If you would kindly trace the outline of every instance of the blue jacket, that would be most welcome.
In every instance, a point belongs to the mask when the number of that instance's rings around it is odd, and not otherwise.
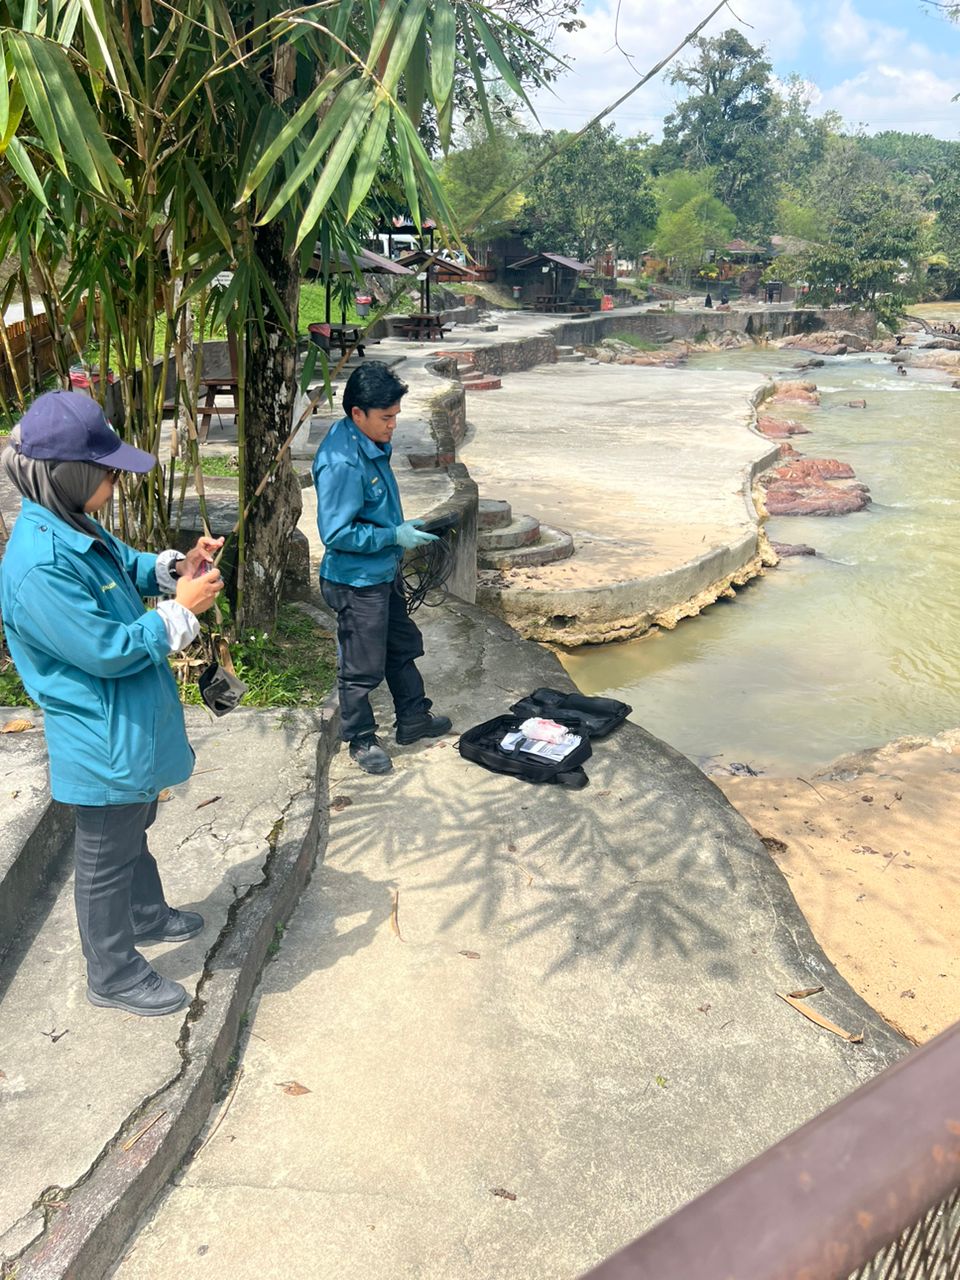
[[[398,489],[390,464],[391,444],[380,445],[365,436],[346,416],[333,424],[315,456],[312,471],[317,494],[318,528],[325,550],[319,576],[351,586],[367,586],[394,580],[403,552],[395,540],[396,528],[404,521]]]
[[[28,693],[43,708],[53,796],[64,803],[94,806],[129,804],[152,800],[162,788],[184,781],[193,771],[194,757],[188,742],[176,682],[167,661],[170,648],[161,616],[145,609],[141,595],[158,595],[154,554],[138,553],[105,531],[104,538],[114,555],[43,507],[24,499],[0,568],[0,606],[8,647]]]

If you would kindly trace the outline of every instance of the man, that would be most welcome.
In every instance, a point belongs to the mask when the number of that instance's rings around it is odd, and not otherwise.
[[[349,744],[350,756],[369,774],[385,774],[392,769],[391,759],[376,736],[376,723],[368,697],[385,677],[396,711],[396,742],[403,746],[450,731],[450,718],[432,715],[415,660],[424,653],[421,632],[409,617],[398,577],[403,550],[435,541],[437,537],[404,520],[398,489],[390,464],[391,445],[402,398],[408,388],[381,362],[367,361],[350,375],[342,398],[345,416],[333,424],[314,458],[313,473],[318,505],[318,529],[326,551],[319,572],[323,598],[337,616],[339,663],[338,681],[342,739]]]

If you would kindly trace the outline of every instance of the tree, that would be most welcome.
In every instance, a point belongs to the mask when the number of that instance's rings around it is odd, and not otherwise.
[[[168,370],[175,369],[178,394],[187,407],[185,429],[169,458],[146,482],[123,491],[123,532],[146,545],[166,540],[175,517],[174,478],[184,449],[201,490],[195,423],[196,375],[190,360],[195,325],[227,324],[240,336],[240,419],[241,507],[264,491],[238,535],[238,605],[246,623],[264,625],[272,621],[290,533],[299,512],[299,490],[287,459],[277,466],[278,451],[291,434],[296,393],[296,326],[300,274],[318,236],[331,253],[355,243],[387,152],[401,195],[416,220],[424,210],[449,221],[450,209],[416,129],[426,102],[447,134],[459,76],[474,75],[481,101],[485,65],[522,98],[521,74],[537,80],[539,71],[524,62],[529,39],[484,6],[453,0],[386,0],[378,6],[335,0],[323,7],[286,8],[276,0],[181,0],[154,13],[153,0],[109,0],[91,5],[55,0],[43,10],[14,2],[0,10],[6,93],[0,95],[0,249],[18,258],[22,285],[38,280],[49,321],[59,335],[62,378],[71,357],[68,321],[86,306],[86,342],[97,343],[100,366],[117,368],[127,437],[155,452],[159,445]]]
[[[714,172],[708,168],[696,172],[680,170],[657,179],[656,189],[660,210],[654,237],[654,247],[658,255],[676,263],[683,284],[689,284],[692,272],[700,265],[709,250],[718,250],[731,239],[735,225],[735,215],[712,194],[715,178]]]
[[[466,127],[467,145],[449,152],[440,169],[440,177],[446,197],[460,227],[465,229],[470,243],[485,244],[502,232],[519,214],[524,198],[521,191],[514,189],[491,208],[487,208],[492,192],[514,188],[523,166],[523,152],[518,144],[515,130],[500,124],[489,134],[475,122]]]
[[[670,83],[682,86],[689,92],[664,122],[664,137],[656,163],[660,174],[680,167],[696,170],[711,168],[715,174],[715,195],[735,212],[740,227],[754,229],[769,224],[775,195],[773,189],[777,104],[771,78],[771,63],[734,28],[715,38],[696,40],[699,55],[694,62],[675,68]]]
[[[865,153],[854,138],[832,139],[824,160],[812,179],[812,203],[822,216],[822,240],[789,261],[778,260],[777,270],[808,281],[812,300],[827,303],[838,300],[866,306],[888,321],[895,321],[918,284],[920,272],[930,247],[927,229],[930,220],[915,196],[899,186],[881,162]]]
[[[628,245],[632,249],[643,241],[656,219],[656,208],[649,178],[639,150],[626,146],[616,134],[614,126],[594,126],[533,175],[526,187],[525,216],[531,247],[572,254],[584,261],[611,243]],[[533,153],[565,142],[570,135],[562,133],[545,135],[535,141]]]

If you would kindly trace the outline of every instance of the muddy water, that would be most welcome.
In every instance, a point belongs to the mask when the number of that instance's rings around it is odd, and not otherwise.
[[[823,394],[822,408],[792,413],[814,431],[794,442],[805,454],[847,460],[871,490],[873,503],[866,512],[835,518],[779,518],[767,523],[771,540],[814,545],[817,557],[783,560],[780,567],[670,632],[656,632],[629,643],[590,647],[563,655],[566,668],[583,691],[618,695],[634,705],[634,719],[708,769],[740,762],[768,772],[790,772],[826,763],[839,755],[913,733],[925,735],[960,724],[960,580],[960,395],[941,374],[919,370],[901,378],[885,356],[866,355],[828,360],[814,375]],[[691,378],[708,379],[719,369],[756,369],[759,382],[801,358],[796,353],[756,351],[696,357],[688,367]],[[846,401],[864,398],[866,410],[846,407]]]

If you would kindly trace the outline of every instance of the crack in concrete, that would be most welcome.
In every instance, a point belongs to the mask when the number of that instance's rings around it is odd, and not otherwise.
[[[206,1008],[201,994],[212,973],[212,964],[230,936],[239,910],[254,894],[263,890],[270,884],[280,836],[290,810],[306,795],[313,791],[312,776],[310,785],[302,788],[291,796],[283,807],[280,816],[266,836],[268,851],[261,868],[261,879],[248,887],[247,891],[230,905],[225,921],[217,937],[207,952],[195,995],[188,1009],[176,1044],[181,1060],[178,1070],[134,1107],[84,1172],[67,1187],[48,1187],[41,1192],[27,1213],[13,1226],[18,1226],[29,1217],[29,1213],[39,1211],[43,1213],[43,1230],[19,1251],[0,1263],[0,1280],[14,1280],[19,1262],[25,1254],[42,1240],[57,1211],[65,1206],[71,1195],[84,1186],[125,1136],[133,1132],[153,1103],[183,1078],[192,1061],[189,1051],[191,1028]],[[301,750],[314,730],[305,733],[297,752]]]

